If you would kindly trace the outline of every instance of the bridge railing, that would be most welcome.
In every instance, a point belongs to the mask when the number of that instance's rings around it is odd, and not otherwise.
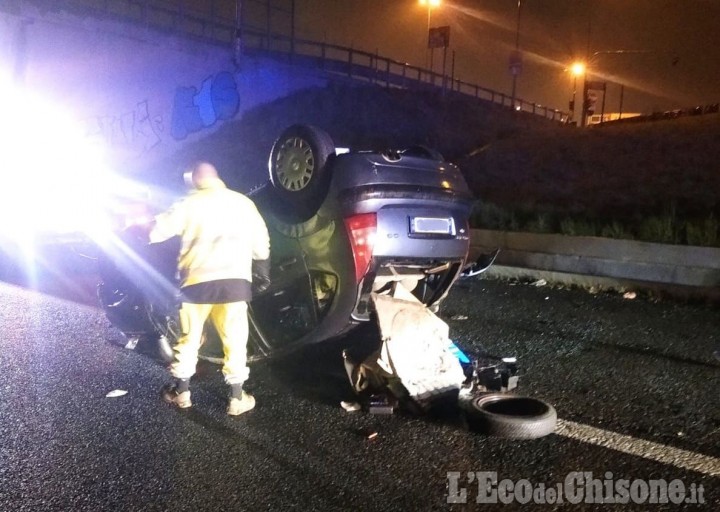
[[[243,52],[247,54],[260,53],[290,62],[315,66],[326,72],[341,75],[354,80],[359,80],[390,87],[429,87],[470,96],[504,106],[513,109],[513,101],[509,95],[430,70],[394,60],[373,53],[337,45],[248,30],[243,30],[242,35]],[[568,121],[568,113],[519,98],[515,98],[515,110],[530,113],[561,122]]]

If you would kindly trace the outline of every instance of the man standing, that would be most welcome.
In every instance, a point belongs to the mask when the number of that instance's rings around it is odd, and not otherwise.
[[[182,239],[178,262],[182,301],[179,314],[181,333],[176,345],[171,370],[175,382],[163,387],[163,399],[181,409],[192,406],[189,389],[190,379],[195,373],[205,322],[210,317],[223,343],[224,355],[223,375],[232,390],[227,414],[239,415],[255,407],[255,398],[243,390],[243,385],[249,375],[246,358],[248,334],[247,302],[252,297],[252,289],[263,292],[269,285],[269,240],[267,228],[254,203],[244,195],[228,189],[220,178],[214,166],[207,162],[199,162],[186,175],[186,180],[192,189],[188,195],[156,218],[149,236],[151,243],[161,242],[177,235]]]

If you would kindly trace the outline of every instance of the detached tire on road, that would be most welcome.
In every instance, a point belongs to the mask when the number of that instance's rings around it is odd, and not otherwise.
[[[554,407],[541,400],[533,398],[496,393],[490,393],[477,396],[468,403],[466,409],[466,415],[470,428],[490,436],[514,439],[529,439],[538,438],[554,432],[557,420],[557,415]]]
[[[307,220],[317,212],[327,193],[331,174],[327,170],[327,161],[335,152],[334,144],[330,136],[322,130],[310,125],[297,124],[289,127],[283,131],[272,147],[269,164],[270,179],[280,203],[285,206],[285,213],[297,221]]]

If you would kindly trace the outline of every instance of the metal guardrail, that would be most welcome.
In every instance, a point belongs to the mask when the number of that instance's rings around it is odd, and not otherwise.
[[[231,45],[235,36],[235,9],[229,2],[218,0],[208,0],[200,2],[194,2],[171,0],[11,0],[8,8],[0,1],[0,10],[7,10],[11,13],[19,9],[12,3],[38,6],[44,12],[64,11],[81,16],[91,16],[99,18],[108,18],[133,23],[140,26],[197,37],[210,42]]]
[[[167,0],[24,0],[50,11],[64,10],[79,14],[116,19],[163,31],[182,34],[208,42],[234,48],[236,44],[236,35],[241,35],[240,46],[244,54],[262,54],[299,65],[313,66],[327,73],[341,75],[349,79],[367,82],[384,86],[401,88],[418,87],[438,89],[471,97],[564,123],[570,118],[568,113],[519,98],[515,98],[514,106],[510,95],[419,67],[414,66],[375,54],[341,46],[296,38],[270,32],[269,24],[262,30],[246,22],[238,32],[235,25],[236,14],[230,2],[218,0],[206,0],[202,2],[191,2]]]

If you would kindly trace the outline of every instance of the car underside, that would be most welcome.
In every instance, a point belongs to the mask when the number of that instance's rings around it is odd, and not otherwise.
[[[249,193],[266,221],[271,241],[271,285],[264,293],[256,295],[250,305],[250,359],[257,359],[282,354],[308,344],[333,339],[372,317],[371,293],[390,293],[399,285],[411,292],[421,302],[435,311],[465,266],[469,247],[468,218],[473,199],[459,170],[434,151],[420,146],[401,150],[363,151],[337,150],[329,136],[319,129],[305,125],[293,125],[280,134],[270,154],[270,178],[265,185]],[[172,240],[156,247],[143,245],[128,229],[120,237],[123,242],[102,257],[99,296],[109,320],[127,335],[161,339],[168,357],[179,332],[176,315],[176,285],[173,272],[179,243]],[[221,351],[210,325],[204,351],[208,353]]]

